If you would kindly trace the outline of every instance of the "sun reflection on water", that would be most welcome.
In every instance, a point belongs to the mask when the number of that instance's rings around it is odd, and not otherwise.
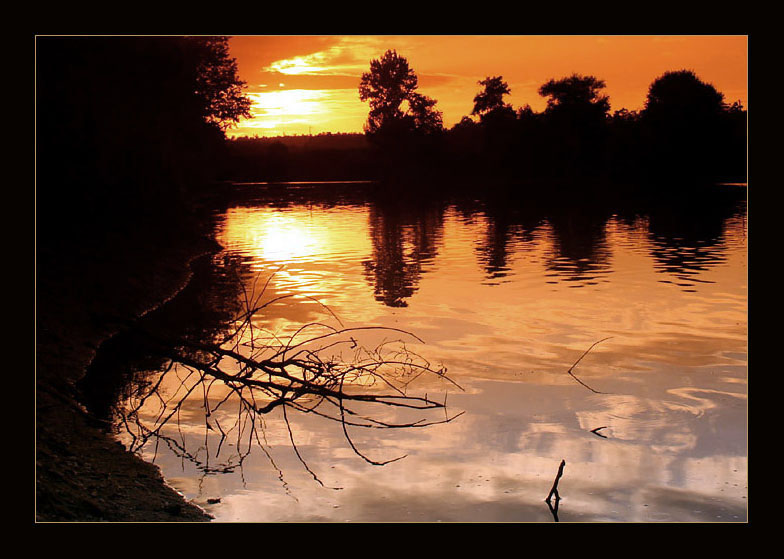
[[[362,204],[341,206],[298,203],[229,208],[215,236],[227,251],[239,253],[262,285],[270,277],[265,300],[284,295],[296,300],[266,309],[263,327],[282,337],[311,320],[335,321],[323,307],[328,304],[346,323],[394,325],[414,332],[428,342],[422,354],[444,365],[467,392],[450,391],[449,404],[468,411],[461,421],[427,430],[398,431],[394,437],[379,437],[372,429],[351,431],[357,445],[382,458],[409,454],[408,460],[390,464],[384,471],[368,474],[336,435],[309,416],[295,424],[295,439],[326,481],[345,488],[338,494],[321,489],[292,457],[286,424],[273,414],[265,417],[268,447],[290,484],[280,488],[264,453],[251,455],[245,465],[249,487],[232,487],[236,479],[209,479],[191,490],[202,498],[220,494],[224,500],[214,511],[220,520],[331,519],[551,520],[543,501],[559,460],[567,459],[562,520],[745,520],[746,292],[745,233],[738,218],[718,237],[711,230],[690,244],[673,235],[651,235],[648,220],[624,221],[615,217],[602,218],[601,227],[572,229],[577,218],[505,224],[500,217],[476,212],[468,221],[452,208],[414,208],[404,215]],[[696,261],[700,267],[694,293],[658,280],[676,276]],[[589,393],[565,372],[595,340],[612,336],[579,362],[575,374],[602,393]],[[685,249],[706,236],[713,241],[697,255]],[[296,486],[300,500],[293,504],[284,492]],[[404,307],[389,302],[404,299]]]

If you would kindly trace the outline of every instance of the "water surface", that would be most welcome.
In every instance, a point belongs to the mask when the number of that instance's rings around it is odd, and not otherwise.
[[[140,452],[161,467],[168,482],[222,521],[436,522],[669,521],[739,522],[747,519],[747,281],[745,187],[719,186],[715,202],[698,206],[572,207],[498,204],[477,200],[382,203],[364,195],[360,184],[339,192],[295,187],[283,198],[263,186],[219,214],[214,236],[223,248],[209,266],[231,271],[248,293],[263,294],[263,301],[288,296],[267,307],[254,323],[257,330],[283,339],[308,322],[318,322],[338,327],[384,326],[409,331],[425,342],[400,334],[407,348],[447,369],[447,375],[463,389],[435,377],[417,379],[408,389],[447,402],[448,416],[465,412],[452,422],[411,429],[350,429],[351,440],[363,455],[377,461],[406,457],[382,466],[371,465],[350,447],[340,424],[309,414],[288,412],[288,425],[278,408],[250,427],[241,421],[229,436],[221,439],[198,397],[183,405],[167,430],[177,444],[149,441]],[[562,459],[566,461],[557,515],[544,503]],[[359,342],[379,343],[369,331]],[[216,389],[209,398],[220,399],[226,394]]]

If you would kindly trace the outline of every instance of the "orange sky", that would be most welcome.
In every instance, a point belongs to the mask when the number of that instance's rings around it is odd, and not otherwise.
[[[516,108],[529,103],[536,112],[542,110],[546,104],[536,91],[546,81],[576,73],[595,76],[605,81],[612,108],[641,109],[651,81],[668,70],[691,69],[701,79],[714,85],[729,102],[739,100],[747,107],[748,41],[746,36],[523,36],[500,35],[459,36],[439,35],[370,36],[351,35],[347,36],[235,36],[230,40],[231,54],[237,59],[240,76],[248,84],[247,93],[252,98],[254,118],[244,121],[228,132],[230,136],[269,136],[332,132],[361,132],[368,113],[368,105],[359,101],[358,87],[361,74],[369,70],[370,60],[381,56],[388,48],[407,58],[419,79],[419,92],[437,100],[437,109],[443,112],[445,126],[450,127],[472,111],[474,97],[481,87],[476,83],[488,76],[502,75],[512,90],[507,100]]]

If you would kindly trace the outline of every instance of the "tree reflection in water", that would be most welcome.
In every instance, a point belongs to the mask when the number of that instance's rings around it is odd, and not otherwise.
[[[553,234],[553,253],[546,267],[554,276],[559,277],[561,281],[576,282],[573,287],[598,281],[599,277],[609,271],[610,251],[608,247],[606,227],[611,214],[608,208],[597,208],[586,205],[578,208],[568,207],[558,212],[551,212],[548,218]]]
[[[391,307],[407,307],[406,299],[415,293],[426,263],[431,262],[437,255],[443,232],[443,224],[445,204],[421,200],[416,203],[376,201],[370,205],[369,220],[369,233],[372,243],[372,257],[363,263],[368,281],[373,284],[375,299]]]
[[[480,263],[483,267],[487,280],[496,280],[506,277],[510,269],[509,260],[525,246],[534,246],[536,239],[535,232],[544,224],[544,217],[542,213],[527,206],[520,208],[511,208],[507,205],[495,203],[486,205],[483,212],[487,220],[486,234],[476,249]]]
[[[729,220],[743,214],[743,206],[727,192],[720,192],[712,198],[696,200],[687,198],[682,203],[664,207],[659,204],[648,211],[648,229],[652,247],[651,252],[659,272],[668,274],[674,278],[677,285],[686,288],[692,287],[694,282],[704,282],[709,281],[696,277],[706,270],[722,263],[726,260],[724,247],[726,225]]]
[[[269,334],[253,316],[286,297],[262,301],[262,294],[227,289],[229,276],[244,278],[237,286],[254,284],[250,264],[235,253],[236,261],[212,261],[213,268],[226,271],[218,289],[211,284],[194,287],[197,298],[209,292],[210,298],[197,303],[176,299],[168,306],[180,309],[165,329],[143,329],[166,371],[127,389],[122,423],[133,450],[156,449],[161,442],[205,475],[242,470],[242,464],[254,448],[265,453],[282,478],[282,473],[272,460],[268,424],[280,420],[274,436],[281,435],[313,478],[323,485],[300,453],[302,443],[292,426],[295,412],[321,417],[338,424],[349,448],[365,461],[379,466],[402,457],[368,456],[351,436],[351,430],[413,428],[453,421],[446,409],[446,399],[409,396],[413,380],[428,376],[451,387],[444,371],[410,349],[418,338],[403,330],[365,328],[347,329],[338,323],[309,323],[285,339]],[[568,203],[506,204],[502,201],[419,200],[418,204],[367,199],[351,200],[351,208],[367,208],[370,254],[363,260],[364,290],[371,288],[378,302],[387,307],[402,307],[416,294],[423,277],[441,257],[447,274],[455,219],[468,223],[480,234],[463,245],[489,281],[508,275],[513,282],[516,268],[511,265],[525,253],[544,263],[546,278],[565,285],[581,286],[612,277],[616,224],[633,226],[643,241],[623,240],[652,259],[657,271],[670,278],[700,281],[699,275],[722,261],[731,239],[726,236],[728,221],[745,216],[745,189],[713,193],[714,199],[690,205],[681,195],[672,203],[646,201],[582,204]],[[224,309],[221,300],[245,302],[211,333],[202,327],[191,337],[173,327],[194,323],[192,309]],[[312,202],[301,191],[293,206]],[[602,426],[590,432],[602,439]]]

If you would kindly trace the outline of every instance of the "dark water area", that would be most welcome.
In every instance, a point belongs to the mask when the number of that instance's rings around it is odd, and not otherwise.
[[[554,521],[553,513],[544,502],[561,459],[566,461],[558,517],[559,521],[746,521],[747,470],[746,431],[747,293],[746,186],[716,185],[686,192],[662,187],[624,196],[551,187],[532,195],[508,185],[452,194],[367,184],[237,184],[226,206],[214,210],[210,222],[216,249],[194,261],[192,281],[176,297],[102,345],[80,388],[85,404],[100,417],[114,420],[121,441],[161,468],[168,482],[222,521]],[[193,380],[187,369],[171,368],[170,345],[216,341],[230,331],[249,296],[275,302],[253,319],[252,327],[282,341],[298,336],[303,325],[396,328],[415,334],[405,348],[446,368],[453,384],[423,378],[410,381],[407,391],[440,395],[458,419],[420,429],[352,429],[350,442],[337,425],[312,413],[275,410],[257,418],[229,419],[243,407],[218,409],[216,402],[230,402],[233,395],[214,380]],[[380,459],[407,456],[382,467],[371,465],[352,450],[352,442],[363,455]],[[147,397],[130,426],[122,412]]]

